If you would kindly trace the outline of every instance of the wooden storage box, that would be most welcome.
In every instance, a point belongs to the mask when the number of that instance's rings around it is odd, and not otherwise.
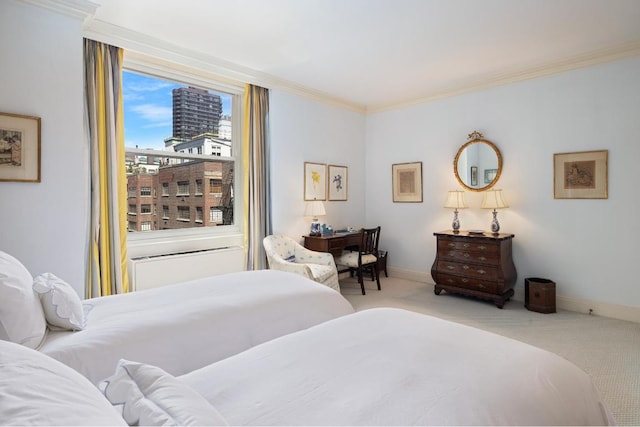
[[[543,313],[556,313],[556,306],[555,283],[551,280],[539,278],[525,278],[525,306],[528,310]]]

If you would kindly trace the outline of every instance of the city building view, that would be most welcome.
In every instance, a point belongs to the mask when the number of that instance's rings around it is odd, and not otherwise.
[[[137,145],[135,152],[126,152],[127,187],[127,213],[128,231],[133,232],[227,225],[233,224],[234,192],[233,188],[234,166],[232,155],[232,119],[230,114],[223,114],[223,96],[230,99],[230,95],[216,93],[193,87],[179,87],[171,90],[172,106],[172,135],[163,139],[164,146],[163,150],[150,150],[149,154],[140,154]],[[168,153],[182,153],[208,156],[214,159],[198,159],[173,157]],[[125,117],[125,145],[129,147],[126,129],[131,129],[131,124]]]

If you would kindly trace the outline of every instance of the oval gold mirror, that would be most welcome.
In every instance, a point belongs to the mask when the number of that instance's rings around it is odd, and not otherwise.
[[[500,151],[492,142],[485,140],[481,133],[475,131],[469,135],[468,142],[461,146],[456,155],[453,163],[455,175],[459,183],[466,189],[470,191],[484,191],[489,189],[496,184],[501,174],[502,168],[502,159]]]

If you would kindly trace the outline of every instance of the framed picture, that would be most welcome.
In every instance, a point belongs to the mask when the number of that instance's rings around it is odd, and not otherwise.
[[[304,201],[321,200],[326,200],[326,185],[327,181],[326,172],[326,164],[322,164],[309,162],[304,162]]]
[[[497,169],[485,169],[484,172],[484,182],[485,184],[489,184],[493,182],[493,181],[496,177],[497,173]]]
[[[328,199],[330,201],[346,201],[348,197],[348,169],[346,166],[328,165],[328,186],[329,190]]]
[[[471,186],[477,186],[478,184],[478,167],[476,166],[471,166],[470,169],[470,180]]]
[[[422,183],[422,162],[414,162],[408,163],[392,164],[392,171],[393,202],[423,202]]]
[[[599,151],[592,151],[568,153],[560,153],[554,154],[554,199],[604,199],[608,198],[608,150],[601,150]]]
[[[5,113],[0,113],[0,181],[31,182],[40,182],[40,143],[41,119],[37,117],[27,116]]]

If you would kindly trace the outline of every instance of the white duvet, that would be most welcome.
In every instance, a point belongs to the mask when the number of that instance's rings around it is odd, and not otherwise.
[[[325,286],[293,273],[270,270],[260,270],[222,275],[144,291],[86,300],[87,320],[84,331],[50,332],[39,350],[75,369],[95,383],[112,374],[119,359],[123,358],[157,366],[174,375],[180,375],[212,363],[279,336],[294,332],[352,312],[353,308],[348,301],[337,292]]]
[[[550,352],[495,334],[421,314],[391,308],[367,310],[326,322],[315,327],[279,338],[222,361],[195,371],[179,378],[204,395],[230,425],[606,425],[615,423],[601,400],[589,376],[570,362]]]

